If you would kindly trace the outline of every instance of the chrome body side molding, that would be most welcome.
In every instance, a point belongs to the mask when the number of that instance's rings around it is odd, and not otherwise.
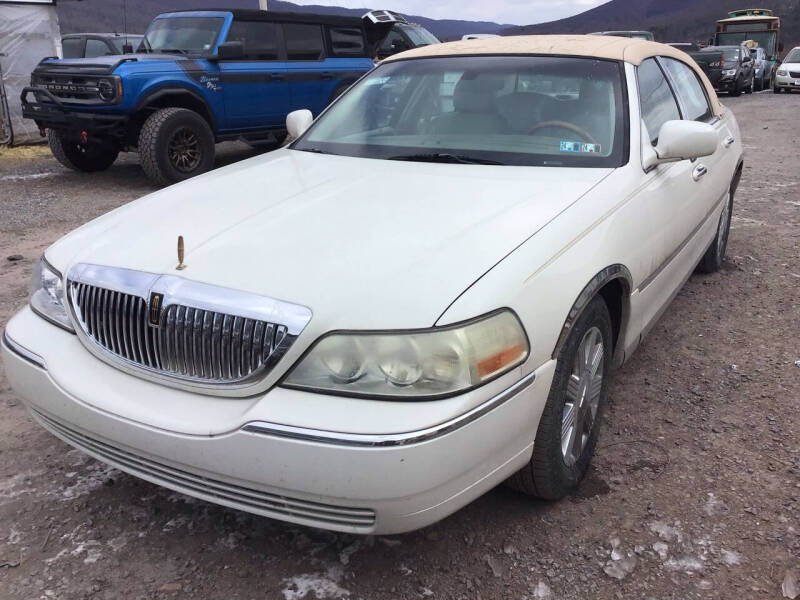
[[[242,430],[247,432],[291,439],[342,446],[373,447],[393,447],[417,444],[446,435],[471,423],[503,404],[534,383],[536,373],[532,372],[502,392],[465,413],[442,423],[422,430],[392,434],[360,434],[337,432],[283,425],[259,421],[247,423]]]
[[[2,340],[3,345],[11,352],[37,367],[41,369],[47,369],[43,358],[37,354],[29,350],[16,342],[4,331],[3,333]]]

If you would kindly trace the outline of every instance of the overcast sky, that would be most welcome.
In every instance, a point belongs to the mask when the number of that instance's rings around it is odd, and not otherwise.
[[[490,21],[522,25],[550,21],[580,13],[603,3],[608,0],[370,0],[291,0],[298,4],[315,4],[334,5],[352,8],[371,6],[376,9],[388,9],[407,14],[418,15],[436,19],[446,18]]]

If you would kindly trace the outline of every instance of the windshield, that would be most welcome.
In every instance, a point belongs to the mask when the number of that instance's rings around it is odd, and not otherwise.
[[[776,33],[773,31],[762,31],[758,32],[726,32],[717,34],[716,45],[720,46],[725,45],[738,45],[747,40],[753,40],[757,42],[759,47],[763,48],[766,54],[771,57],[775,55],[775,47]]]
[[[800,48],[793,48],[787,55],[784,60],[784,62],[791,63],[800,63]]]
[[[739,62],[741,47],[717,47],[705,49],[693,56],[698,63],[705,64],[712,67],[717,66],[723,66],[727,68],[735,68]]]
[[[315,122],[305,135],[294,145],[293,149],[368,158],[446,162],[479,162],[496,164],[601,167],[618,166],[624,163],[625,108],[622,101],[621,66],[615,61],[575,58],[521,56],[474,56],[419,59],[384,63],[359,82]]]
[[[398,26],[408,37],[415,47],[441,43],[435,36],[422,26],[414,25],[399,24]]]
[[[157,18],[149,26],[139,48],[139,52],[173,52],[189,54],[211,54],[215,45],[224,20],[222,17],[171,17],[169,18]]]

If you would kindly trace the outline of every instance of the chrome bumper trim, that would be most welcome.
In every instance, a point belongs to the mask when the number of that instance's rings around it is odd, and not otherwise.
[[[469,424],[498,407],[532,384],[537,374],[532,372],[496,396],[465,413],[443,423],[421,430],[391,434],[356,434],[305,428],[257,421],[246,424],[241,430],[248,432],[305,441],[344,446],[369,447],[393,447],[417,444],[445,435]]]
[[[35,353],[22,346],[10,338],[4,329],[2,340],[3,345],[7,347],[9,351],[37,367],[42,369],[46,369],[44,359]]]

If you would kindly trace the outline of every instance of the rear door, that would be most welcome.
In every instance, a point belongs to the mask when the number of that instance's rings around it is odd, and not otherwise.
[[[290,87],[290,110],[309,109],[316,117],[327,104],[334,87],[334,72],[326,62],[326,54],[324,33],[322,24],[290,23],[282,24]]]
[[[280,38],[280,25],[273,22],[234,20],[225,41],[242,41],[245,56],[241,59],[219,61],[219,82],[209,81],[204,83],[215,91],[222,91],[225,105],[226,130],[256,130],[282,127],[289,109],[289,96],[286,64],[282,54]]]

